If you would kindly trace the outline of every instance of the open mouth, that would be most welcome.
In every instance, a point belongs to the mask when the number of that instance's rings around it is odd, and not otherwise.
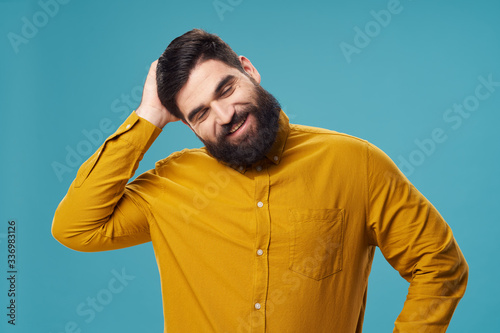
[[[230,130],[232,131],[229,131],[227,135],[230,135],[234,133],[239,129],[240,129],[247,119],[248,117],[248,113],[238,124],[234,125],[234,127]]]

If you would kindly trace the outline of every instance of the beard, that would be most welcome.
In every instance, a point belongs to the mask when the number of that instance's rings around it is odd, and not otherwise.
[[[234,114],[232,119],[228,124],[224,124],[215,142],[211,142],[201,139],[210,155],[220,161],[231,165],[246,166],[253,164],[263,158],[268,152],[275,141],[278,129],[278,123],[281,106],[274,96],[273,96],[259,85],[255,83],[255,92],[256,102],[245,105]],[[248,128],[247,132],[244,137],[236,143],[231,143],[227,137],[234,125],[246,119],[250,115],[254,116],[256,120],[256,124],[255,128]]]

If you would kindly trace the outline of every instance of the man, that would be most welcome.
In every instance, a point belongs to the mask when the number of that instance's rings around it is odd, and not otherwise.
[[[379,247],[387,260],[410,284],[408,295],[394,328],[394,332],[444,332],[466,287],[468,267],[449,227],[436,210],[410,183],[385,154],[368,142],[343,134],[316,128],[290,124],[275,98],[259,86],[260,74],[248,59],[237,55],[218,37],[199,30],[192,30],[172,41],[158,61],[152,64],[146,81],[140,106],[79,170],[75,180],[56,211],[52,231],[55,238],[68,247],[81,251],[101,251],[121,248],[152,241],[160,271],[166,332],[361,332],[366,301],[368,278],[375,247]],[[128,184],[142,157],[166,124],[180,119],[186,123],[206,146],[177,152],[156,163],[155,167]]]

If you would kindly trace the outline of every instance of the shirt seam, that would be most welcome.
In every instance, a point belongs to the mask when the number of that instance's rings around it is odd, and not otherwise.
[[[366,194],[365,207],[366,217],[365,215],[366,221],[366,225],[365,227],[368,232],[368,239],[370,243],[373,243],[372,235],[371,233],[372,229],[370,225],[371,218],[370,203],[370,151],[370,147],[368,143],[367,142],[365,143],[366,147]]]
[[[186,154],[194,152],[199,152],[209,157],[211,156],[206,152],[206,151],[204,147],[199,147],[201,148],[186,148],[179,151],[174,152],[167,157],[156,162],[156,167],[160,167],[169,163],[177,159],[182,157]]]
[[[338,132],[332,130],[328,130],[314,127],[304,128],[300,125],[295,125],[293,124],[289,126],[291,126],[291,130],[294,131],[312,134],[321,135],[325,135],[340,136],[356,140],[366,144],[368,143],[366,140],[349,134]]]

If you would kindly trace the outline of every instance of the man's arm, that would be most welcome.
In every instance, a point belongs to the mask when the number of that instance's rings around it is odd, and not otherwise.
[[[406,178],[383,152],[373,146],[369,146],[368,153],[368,231],[373,244],[379,246],[383,255],[388,261],[410,284],[407,297],[402,311],[395,322],[394,332],[445,332],[454,311],[465,291],[468,275],[468,266],[453,236],[451,229],[433,206]]]
[[[156,61],[151,65],[145,84],[141,104],[127,119],[80,168],[66,195],[56,210],[52,227],[52,234],[61,243],[73,249],[86,252],[110,250],[134,245],[150,241],[148,220],[149,214],[143,190],[147,188],[154,171],[143,174],[134,182],[134,186],[126,185],[135,172],[142,157],[167,123],[178,120],[165,109],[158,99],[156,87]]]

